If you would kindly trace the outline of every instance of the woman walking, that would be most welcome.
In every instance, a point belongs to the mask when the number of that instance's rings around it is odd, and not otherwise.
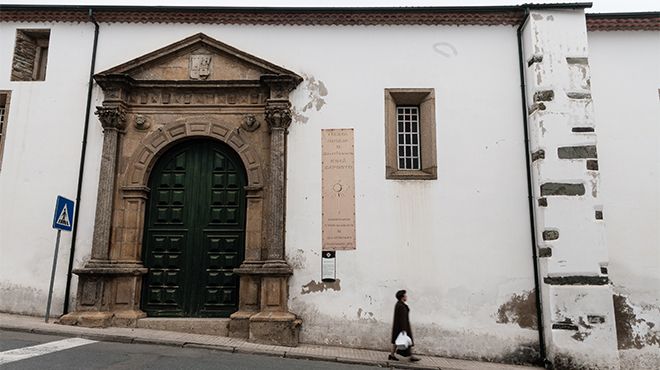
[[[396,294],[397,303],[395,304],[394,316],[391,339],[392,346],[392,350],[388,358],[389,360],[398,361],[398,359],[395,355],[397,347],[395,343],[396,339],[403,330],[406,334],[411,339],[412,343],[410,347],[408,347],[402,355],[409,357],[410,361],[419,361],[420,359],[412,355],[411,351],[411,347],[414,346],[413,334],[410,326],[409,315],[410,310],[407,304],[406,305],[407,297],[406,290],[399,290]]]

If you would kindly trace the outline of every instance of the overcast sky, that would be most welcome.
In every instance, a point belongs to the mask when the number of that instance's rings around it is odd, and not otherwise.
[[[392,7],[403,6],[465,6],[488,5],[516,5],[525,1],[497,0],[455,0],[451,1],[443,0],[318,0],[88,0],[84,1],[68,0],[0,0],[4,4],[56,4],[79,5],[138,5],[161,6],[252,6],[271,7],[276,6],[299,7],[307,7],[311,6],[322,7],[339,6],[343,7],[358,6],[388,6]],[[660,11],[660,0],[592,0],[593,6],[588,12],[627,12],[650,11]],[[550,1],[538,0],[528,0],[529,3],[542,3],[583,2],[579,0],[569,1],[554,0]]]

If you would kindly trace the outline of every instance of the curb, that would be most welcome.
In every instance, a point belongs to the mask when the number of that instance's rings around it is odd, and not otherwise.
[[[329,356],[310,354],[300,354],[294,353],[253,349],[245,349],[237,347],[188,342],[155,338],[148,338],[132,336],[126,336],[113,334],[91,333],[84,329],[76,327],[42,328],[30,328],[0,323],[0,330],[38,334],[65,336],[73,336],[93,340],[109,342],[128,343],[155,345],[161,345],[177,347],[202,349],[233,353],[261,355],[302,360],[309,360],[347,364],[366,365],[394,369],[441,370],[436,366],[428,366],[388,361],[383,361],[365,360],[357,358],[352,358]],[[443,370],[451,370],[449,369],[443,368]]]

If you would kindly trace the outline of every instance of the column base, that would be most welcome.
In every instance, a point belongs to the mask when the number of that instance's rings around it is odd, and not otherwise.
[[[228,332],[229,337],[245,339],[249,339],[249,331],[250,324],[249,319],[256,314],[256,312],[248,311],[240,311],[233,313],[230,317]]]
[[[103,328],[111,326],[112,323],[113,313],[109,312],[81,311],[77,311],[61,316],[56,323],[58,324],[76,326],[81,326],[93,328]]]
[[[249,318],[249,341],[255,343],[296,347],[299,342],[299,333],[302,320],[298,319],[295,315],[289,312],[261,312],[254,315]]]
[[[64,325],[79,326],[94,328],[103,328],[112,326],[117,327],[137,327],[137,320],[146,317],[146,313],[139,310],[122,310],[124,311],[107,312],[85,311],[77,311],[61,316],[56,323]]]

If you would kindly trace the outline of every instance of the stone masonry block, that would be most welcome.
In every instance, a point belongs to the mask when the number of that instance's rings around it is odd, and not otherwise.
[[[547,241],[556,240],[559,238],[559,231],[555,230],[544,230],[542,234],[543,240]]]
[[[580,183],[545,183],[541,185],[541,192],[542,196],[581,196],[585,194],[585,188],[584,184]]]
[[[558,153],[558,157],[561,159],[576,159],[593,158],[597,158],[597,150],[595,145],[589,145],[585,146],[578,146],[560,147],[557,149]]]

